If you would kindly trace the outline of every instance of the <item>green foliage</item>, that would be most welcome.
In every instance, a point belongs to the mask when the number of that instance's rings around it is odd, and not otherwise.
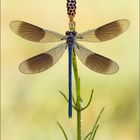
[[[72,59],[73,65],[73,69],[75,78],[76,90],[76,101],[73,96],[73,103],[72,107],[74,108],[77,113],[77,140],[82,140],[81,135],[81,112],[88,108],[91,103],[93,96],[93,94],[94,90],[92,89],[90,97],[88,102],[86,106],[82,108],[81,105],[80,87],[80,79],[78,73],[78,69],[76,60],[76,56],[74,50],[73,51],[73,55]],[[98,116],[95,122],[91,131],[87,134],[83,140],[94,140],[96,134],[99,127],[99,124],[98,123],[102,113],[103,113],[104,109],[104,107],[103,107]],[[63,133],[66,140],[68,140],[68,138],[62,126],[57,122],[58,125]],[[64,97],[64,98],[68,103],[68,99],[66,95],[61,91],[58,92]]]

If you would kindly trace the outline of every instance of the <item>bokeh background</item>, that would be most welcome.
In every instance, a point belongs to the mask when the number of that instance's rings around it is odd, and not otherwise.
[[[26,75],[19,72],[18,67],[22,61],[30,57],[45,51],[57,45],[59,43],[50,43],[46,44],[36,43],[22,39],[12,32],[9,27],[9,23],[13,20],[21,20],[32,23],[41,27],[61,33],[65,33],[68,28],[68,18],[66,12],[66,0],[41,0],[37,1],[33,0],[1,0],[1,57],[1,76],[2,80],[1,87],[1,120],[2,140],[64,140],[63,135],[56,123],[57,120],[62,124],[68,135],[71,140],[76,140],[76,115],[74,111],[72,120],[67,118],[67,105],[65,101],[58,91],[60,90],[67,94],[68,85],[67,82],[68,78],[67,71],[67,50],[58,63],[50,69],[42,73],[34,75]],[[101,43],[80,43],[93,51],[94,51],[112,59],[118,63],[120,67],[119,73],[109,76],[96,73],[88,69],[78,60],[78,64],[81,81],[81,92],[83,100],[83,105],[85,105],[89,98],[92,88],[94,88],[94,98],[92,103],[88,109],[82,113],[82,136],[85,136],[91,129],[102,107],[105,106],[105,110],[100,120],[100,127],[96,136],[96,140],[138,140],[138,106],[139,98],[138,94],[139,90],[139,32],[139,17],[138,12],[139,0],[109,0],[105,1],[101,0],[77,0],[77,12],[75,20],[77,24],[77,31],[81,32],[98,27],[114,20],[125,18],[130,20],[131,24],[127,31],[115,39]],[[73,94],[75,94],[74,81],[73,83]]]

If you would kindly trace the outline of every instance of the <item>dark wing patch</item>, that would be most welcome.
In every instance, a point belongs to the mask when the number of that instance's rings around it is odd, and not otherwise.
[[[86,59],[85,65],[92,70],[93,70],[100,73],[107,74],[112,74],[117,72],[118,70],[118,65],[111,60],[101,55],[94,53],[95,54],[90,54]]]
[[[106,41],[112,39],[116,37],[122,33],[129,27],[129,23],[128,20],[123,19],[121,20],[114,21],[112,22],[107,24],[100,27],[96,29],[95,34],[97,38],[101,41]]]
[[[28,59],[24,61],[20,64],[19,69],[22,73],[29,74],[33,74],[42,72],[48,69],[54,65],[59,60],[63,54],[66,48],[66,43],[64,43],[57,46],[58,47],[53,48],[48,51],[35,56]]]
[[[96,72],[104,74],[112,74],[116,73],[119,69],[119,68],[118,64],[113,61],[110,59],[98,54],[93,52],[81,45],[77,43],[75,43],[74,49],[79,59],[80,59],[82,63],[90,69]]]
[[[105,41],[110,40],[118,36],[122,33],[127,30],[130,24],[130,22],[126,19],[119,19],[121,20],[117,20],[102,26],[96,29],[90,30],[82,33],[78,35],[76,36],[78,37],[76,37],[78,41],[93,42],[101,42]]]
[[[38,42],[44,43],[53,42],[60,41],[64,39],[66,37],[58,33],[52,31],[46,30],[32,24],[22,21],[14,20],[16,21],[12,21],[10,24],[10,28],[13,29],[11,30],[21,37],[28,40]]]
[[[53,65],[53,59],[51,55],[49,54],[41,53],[43,54],[40,54],[31,58],[27,59],[27,60],[20,64],[19,69],[20,71],[27,74],[34,73],[38,73],[43,71],[49,68]]]

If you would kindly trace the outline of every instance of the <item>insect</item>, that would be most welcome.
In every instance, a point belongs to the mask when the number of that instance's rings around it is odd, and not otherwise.
[[[91,51],[80,44],[76,41],[95,42],[101,42],[106,41],[112,39],[116,37],[125,31],[129,26],[129,21],[126,19],[121,19],[109,23],[102,26],[96,29],[89,30],[80,34],[76,32],[74,28],[75,24],[72,20],[70,23],[71,30],[66,32],[65,35],[52,31],[44,29],[29,23],[22,21],[17,20],[10,22],[10,26],[13,32],[14,32],[18,35],[23,38],[31,41],[43,43],[47,43],[60,41],[64,41],[66,42],[60,44],[54,48],[42,53],[32,57],[24,61],[20,64],[19,69],[22,73],[29,74],[33,74],[42,72],[48,69],[58,62],[57,61],[61,58],[61,57],[67,48],[68,48],[68,55],[69,61],[68,59],[69,79],[69,117],[73,116],[72,115],[72,50],[75,50],[74,51],[83,64],[90,69],[96,72],[104,74],[112,74],[116,73],[119,69],[119,68],[118,64],[110,59]]]

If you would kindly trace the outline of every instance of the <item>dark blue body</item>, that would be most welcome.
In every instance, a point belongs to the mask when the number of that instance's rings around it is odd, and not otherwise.
[[[69,99],[68,110],[68,114],[71,119],[72,115],[72,55],[74,40],[74,35],[70,34],[67,36],[68,51],[68,73],[69,77],[68,81],[69,91],[68,90],[69,94]]]

